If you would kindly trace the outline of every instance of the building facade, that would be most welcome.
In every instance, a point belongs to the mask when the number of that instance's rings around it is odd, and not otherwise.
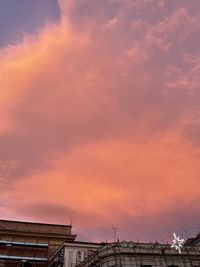
[[[76,236],[71,233],[71,225],[60,225],[40,223],[24,222],[4,220],[0,220],[0,267],[13,267],[19,265],[23,260],[24,264],[23,265],[28,267],[28,262],[37,267],[47,266],[48,260],[63,243],[68,242],[73,242]]]
[[[111,244],[105,244],[82,262],[76,267],[173,267],[200,267],[200,247],[196,246],[183,246],[181,254],[169,245],[168,244],[148,243],[140,243],[128,242],[124,241]]]
[[[200,234],[195,238],[188,239],[182,247],[181,254],[168,244],[129,242],[124,241],[112,243],[96,243],[75,241],[76,236],[71,233],[71,225],[48,224],[27,222],[21,222],[4,220],[0,220],[0,267],[173,267],[200,267]]]
[[[51,258],[49,262],[49,267],[76,267],[89,257],[98,249],[103,245],[98,243],[84,242],[74,241],[73,243],[71,242],[66,243],[61,246]]]

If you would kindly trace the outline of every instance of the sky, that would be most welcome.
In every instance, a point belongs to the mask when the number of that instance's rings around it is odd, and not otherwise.
[[[74,234],[78,234],[77,239],[87,241],[113,241],[112,227],[117,227],[117,237],[121,240],[165,242],[173,238],[173,231],[183,238],[197,234],[200,230],[200,163],[200,87],[200,0],[42,0],[0,0],[0,218],[5,219],[67,224],[72,220]]]

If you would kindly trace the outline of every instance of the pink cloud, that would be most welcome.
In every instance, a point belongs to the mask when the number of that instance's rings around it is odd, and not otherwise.
[[[185,225],[190,224],[185,218],[188,211],[181,210],[176,217],[177,202],[191,210],[196,200],[199,204],[199,146],[196,142],[199,131],[198,109],[199,60],[189,50],[194,32],[199,32],[198,17],[192,17],[187,8],[179,7],[164,17],[167,2],[145,1],[96,1],[88,8],[90,1],[60,1],[62,17],[59,25],[50,24],[33,36],[26,35],[20,44],[2,49],[0,67],[0,114],[2,121],[0,128],[0,169],[1,197],[0,208],[5,218],[31,219],[58,222],[64,222],[66,217],[74,217],[76,230],[84,236],[92,233],[105,239],[111,224],[115,223],[125,229],[122,236],[127,237],[133,225],[134,231],[138,231],[140,238],[152,238],[153,235],[162,236],[161,228],[156,234],[157,225],[153,218],[159,222],[166,219],[166,226],[162,231],[166,233],[181,225],[181,217],[186,220]],[[146,231],[145,219],[150,221],[152,233]],[[163,12],[156,22],[153,15]],[[142,237],[142,230],[147,234]],[[170,219],[170,214],[176,216]],[[197,223],[197,218],[191,224]],[[130,234],[134,239],[136,234]]]

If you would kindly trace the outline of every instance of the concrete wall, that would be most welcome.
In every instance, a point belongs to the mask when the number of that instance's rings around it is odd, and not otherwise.
[[[59,250],[56,251],[56,252],[51,259],[49,263],[49,267],[55,266],[58,267],[75,267],[80,263],[84,261],[88,256],[92,254],[99,248],[100,248],[101,244],[96,243],[84,242],[76,241],[74,242],[67,242],[61,246]],[[61,258],[60,255],[64,255]],[[63,258],[62,259],[62,260],[59,259]]]
[[[64,245],[64,267],[74,267],[85,260],[85,259],[100,247],[100,244],[88,243],[81,242],[83,243],[76,242],[72,244],[69,243]]]

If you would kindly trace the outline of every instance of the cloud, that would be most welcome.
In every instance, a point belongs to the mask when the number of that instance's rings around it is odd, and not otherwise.
[[[84,237],[92,233],[105,239],[111,224],[115,223],[125,228],[123,236],[127,238],[133,224],[135,231],[139,232],[140,238],[152,238],[153,235],[162,236],[161,228],[156,235],[157,223],[165,218],[167,227],[162,231],[166,233],[179,226],[188,209],[192,209],[199,196],[198,190],[200,169],[198,160],[200,151],[196,141],[199,131],[198,87],[199,69],[198,50],[193,54],[188,48],[194,44],[194,33],[198,32],[198,16],[192,17],[187,6],[171,7],[170,15],[165,8],[169,1],[109,1],[59,1],[61,9],[61,19],[60,24],[49,23],[45,28],[39,29],[37,35],[26,35],[20,44],[6,47],[0,51],[0,114],[2,121],[0,128],[0,175],[2,204],[4,217],[64,222],[67,217],[74,217],[76,230]],[[142,231],[146,229],[146,224],[140,224],[146,219],[151,221],[152,233],[146,232],[142,237]],[[175,211],[179,209],[177,202],[186,208],[178,216]],[[190,226],[190,222],[186,220],[185,225]],[[155,21],[154,14],[158,16]]]

